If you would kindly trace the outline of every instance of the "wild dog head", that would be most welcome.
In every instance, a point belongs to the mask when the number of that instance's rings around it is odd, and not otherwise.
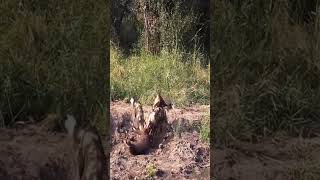
[[[146,128],[142,131],[136,131],[136,136],[127,140],[126,139],[126,144],[127,144],[129,148],[129,152],[133,155],[139,155],[148,153],[149,150],[151,146],[150,141],[150,134],[149,136],[150,129]]]
[[[173,103],[170,101],[168,101],[166,102],[159,93],[158,93],[154,101],[152,108],[152,109],[154,112],[156,108],[165,108],[166,110],[173,109],[174,107]]]

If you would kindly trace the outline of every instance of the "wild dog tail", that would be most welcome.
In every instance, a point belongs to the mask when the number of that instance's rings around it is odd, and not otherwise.
[[[74,132],[76,124],[76,120],[73,115],[71,115],[67,114],[67,119],[65,121],[65,127],[69,135],[72,136]]]
[[[131,105],[134,106],[134,102],[135,102],[134,98],[131,98],[130,101]]]

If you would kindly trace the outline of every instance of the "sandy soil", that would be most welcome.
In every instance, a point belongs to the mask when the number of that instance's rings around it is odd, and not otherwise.
[[[169,133],[171,138],[168,138],[165,142],[162,148],[153,149],[147,154],[134,156],[130,154],[128,148],[124,142],[124,140],[127,136],[126,130],[130,130],[129,119],[130,121],[130,105],[124,102],[112,102],[111,106],[112,132],[112,147],[110,157],[110,173],[111,179],[147,179],[150,173],[147,169],[153,165],[155,175],[152,179],[209,179],[210,158],[209,153],[209,145],[204,143],[200,140],[199,133],[195,124],[199,124],[202,119],[204,114],[209,111],[209,106],[194,106],[186,108],[176,108],[168,112],[168,120],[174,130],[177,126],[177,122],[181,122],[179,127],[182,127],[179,131],[181,134],[173,130]],[[143,106],[145,114],[149,114],[151,111],[151,106]]]

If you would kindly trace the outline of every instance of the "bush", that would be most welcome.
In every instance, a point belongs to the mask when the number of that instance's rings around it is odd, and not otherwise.
[[[113,12],[111,16],[112,22],[112,33],[111,40],[114,44],[120,46],[119,50],[127,55],[133,52],[139,51],[141,49],[145,46],[144,36],[144,22],[145,24],[143,8],[145,3],[149,5],[150,11],[157,14],[157,20],[160,24],[156,30],[160,35],[160,44],[155,44],[155,46],[159,46],[166,51],[173,52],[199,52],[208,56],[209,46],[209,13],[209,0],[203,0],[200,1],[196,0],[163,1],[143,0],[139,1],[121,0],[110,4]],[[204,63],[208,64],[208,59],[204,59]]]

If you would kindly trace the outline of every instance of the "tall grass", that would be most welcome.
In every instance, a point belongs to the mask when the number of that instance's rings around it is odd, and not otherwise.
[[[319,57],[313,54],[320,50],[316,48],[319,41],[319,29],[301,24],[290,22],[291,18],[289,14],[289,1],[242,1],[238,4],[234,4],[224,1],[214,1],[211,22],[211,35],[212,39],[211,54],[213,58],[215,73],[213,77],[214,97],[214,107],[215,120],[212,126],[216,142],[227,143],[231,140],[255,140],[259,137],[272,135],[278,132],[284,132],[290,135],[298,135],[309,136],[319,129],[320,125],[320,90],[320,64]],[[319,14],[317,15],[315,23],[318,27]]]
[[[37,120],[41,120],[47,113],[52,112],[62,115],[68,112],[73,113],[77,118],[96,119],[101,122],[107,122],[103,116],[105,108],[107,94],[106,71],[107,40],[108,10],[108,1],[80,1],[76,2],[67,0],[62,2],[53,0],[37,1],[23,1],[13,0],[11,1],[3,1],[0,8],[1,15],[0,36],[0,87],[0,109],[8,126],[18,119],[25,120],[30,116]]]
[[[135,97],[139,99],[143,103],[152,103],[155,94],[160,91],[162,95],[166,96],[179,105],[186,105],[192,103],[196,103],[209,104],[209,66],[202,66],[199,58],[194,61],[190,60],[189,63],[183,62],[182,55],[178,54],[171,54],[163,52],[161,56],[154,56],[143,52],[139,55],[133,55],[128,58],[123,58],[115,48],[111,48],[110,54],[111,68],[111,99],[121,99]]]

